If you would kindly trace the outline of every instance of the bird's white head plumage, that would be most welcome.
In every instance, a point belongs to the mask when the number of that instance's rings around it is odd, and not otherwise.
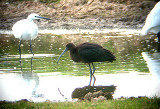
[[[38,14],[34,13],[31,14],[26,18],[29,19],[33,20],[38,19],[42,19],[38,17],[40,17]]]

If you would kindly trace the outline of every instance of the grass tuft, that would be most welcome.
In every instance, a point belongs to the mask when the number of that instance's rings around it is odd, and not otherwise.
[[[86,101],[74,102],[51,102],[49,101],[36,103],[24,100],[19,101],[15,102],[11,102],[3,101],[0,102],[0,108],[3,109],[21,109],[25,108],[30,109],[55,109],[53,108],[60,109],[64,108],[67,109],[71,109],[75,108],[82,109],[92,109],[96,108],[101,109],[106,108],[123,109],[125,108],[130,109],[145,109],[143,108],[152,109],[159,109],[160,107],[160,98],[154,97],[156,98],[152,98],[144,97],[137,98],[131,97],[133,98],[125,98],[109,100],[93,102]]]

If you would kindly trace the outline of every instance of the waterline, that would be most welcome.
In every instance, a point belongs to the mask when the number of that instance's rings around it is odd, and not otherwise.
[[[121,34],[140,34],[140,28],[139,30],[135,29],[118,29],[114,28],[116,29],[62,29],[48,30],[47,29],[43,30],[39,30],[39,33],[44,34],[48,33],[53,34],[59,35],[66,34],[95,34],[99,33],[103,34],[101,33],[117,32]],[[0,30],[0,34],[12,34],[12,31],[10,30]]]

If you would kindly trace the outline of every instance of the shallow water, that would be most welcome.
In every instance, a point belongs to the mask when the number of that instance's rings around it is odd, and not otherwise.
[[[32,41],[32,46],[34,54],[34,58],[29,50],[29,41],[22,41],[22,64],[20,67],[19,59],[19,55],[18,48],[19,40],[14,38],[11,34],[0,34],[0,58],[1,62],[0,69],[0,100],[6,100],[13,101],[23,99],[27,99],[33,101],[44,101],[48,100],[55,101],[61,101],[72,100],[71,96],[73,91],[77,88],[83,87],[88,85],[90,80],[89,75],[89,70],[88,65],[81,63],[76,63],[71,60],[67,52],[61,59],[58,64],[56,63],[59,56],[65,48],[65,45],[70,42],[77,44],[85,42],[90,42],[97,43],[101,45],[114,53],[117,59],[117,60],[112,63],[105,62],[101,63],[95,63],[96,70],[95,74],[96,78],[95,86],[108,86],[113,85],[117,87],[113,95],[114,98],[118,98],[122,96],[127,97],[149,96],[150,97],[156,96],[160,96],[160,88],[158,87],[160,84],[160,75],[159,73],[160,69],[158,69],[160,64],[160,54],[158,53],[160,48],[154,35],[143,37],[138,35],[138,33],[132,31],[130,34],[124,31],[120,31],[116,32],[112,31],[113,32],[103,33],[105,32],[99,33],[98,32],[91,34],[86,33],[80,34],[61,34],[57,35],[49,33],[50,34],[39,34],[38,38]]]

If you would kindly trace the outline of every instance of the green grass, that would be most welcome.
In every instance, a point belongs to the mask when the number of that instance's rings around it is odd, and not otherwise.
[[[50,102],[45,102],[37,103],[25,101],[9,102],[0,102],[0,108],[3,109],[36,109],[64,109],[62,108],[69,109],[75,109],[73,108],[80,109],[96,109],[94,108],[101,109],[134,109],[159,109],[160,107],[160,98],[151,98],[143,97],[141,98],[131,98],[125,99],[127,98],[121,99],[107,100],[103,101],[91,102],[87,101],[73,102],[56,102],[58,103]]]

